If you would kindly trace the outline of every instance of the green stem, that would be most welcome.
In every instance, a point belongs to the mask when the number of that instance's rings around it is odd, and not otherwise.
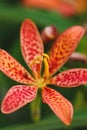
[[[31,114],[31,118],[33,122],[38,122],[40,120],[41,116],[41,95],[40,97],[41,93],[42,92],[38,91],[37,96],[31,103],[30,106]]]

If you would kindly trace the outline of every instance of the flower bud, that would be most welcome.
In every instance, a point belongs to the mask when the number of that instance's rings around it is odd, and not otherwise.
[[[74,52],[74,54],[73,52],[70,58],[71,61],[76,61],[74,60],[78,61],[82,61],[86,63],[87,65],[87,59],[86,55],[82,54],[78,52]]]
[[[50,41],[55,40],[58,35],[57,29],[53,26],[47,26],[42,30],[41,35],[42,39],[44,43],[46,43]]]

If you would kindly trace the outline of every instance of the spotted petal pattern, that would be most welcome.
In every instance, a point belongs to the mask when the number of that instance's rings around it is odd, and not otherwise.
[[[81,68],[76,68],[78,69],[73,69],[67,70],[61,73],[60,73],[54,77],[52,78],[50,82],[52,83],[50,84],[54,84],[58,86],[65,87],[75,87],[85,84],[87,84],[87,69]]]
[[[20,64],[9,54],[5,51],[1,49],[0,50],[0,70],[5,74],[12,79],[16,81],[24,84],[28,84],[32,83],[33,79],[29,73],[20,65],[22,64]]]
[[[71,121],[73,114],[73,109],[71,103],[59,93],[53,89],[46,87],[45,87],[42,92],[42,94],[43,102],[48,104],[49,106],[58,117],[67,125],[69,125]]]
[[[18,86],[13,86],[7,93],[1,105],[1,111],[6,114],[12,113],[13,112],[17,110],[25,105],[30,102],[36,97],[37,91],[36,87],[32,86],[16,85]]]
[[[56,42],[57,43],[54,43],[49,53],[50,59],[49,66],[50,64],[50,72],[52,76],[58,69],[60,69],[63,65],[69,58],[72,53],[76,48],[78,44],[84,33],[84,29],[82,27],[78,26],[74,26],[70,28],[66,30],[66,31],[62,33]]]
[[[36,70],[35,68],[38,63],[40,63],[41,65],[42,58],[41,58],[43,54],[43,49],[44,51],[43,46],[43,44],[40,36],[35,24],[33,23],[34,22],[28,19],[26,19],[23,23],[21,27],[20,35],[21,45],[22,53],[24,58],[26,62],[29,66],[29,67],[35,71]]]

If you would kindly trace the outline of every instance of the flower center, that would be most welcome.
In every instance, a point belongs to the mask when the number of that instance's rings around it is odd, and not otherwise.
[[[36,81],[36,86],[39,88],[43,88],[45,85],[44,79],[42,78],[38,79]]]
[[[40,75],[37,79],[36,77],[35,84],[33,84],[39,88],[42,88],[46,86],[47,83],[48,85],[49,73],[49,66],[48,62],[49,60],[49,56],[48,55],[44,53],[43,56],[44,70],[43,76],[41,78]]]

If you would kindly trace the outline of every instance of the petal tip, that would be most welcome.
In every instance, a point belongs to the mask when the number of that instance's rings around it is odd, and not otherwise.
[[[33,21],[27,18],[25,19],[24,19],[23,23],[26,24],[28,22],[33,22]]]
[[[64,120],[65,125],[69,126],[71,124],[73,115],[73,107],[71,103],[69,101],[70,107],[69,105],[70,109],[69,107],[70,111],[69,115],[68,112],[65,118],[65,122]]]
[[[72,117],[70,118],[63,123],[68,126],[70,125],[72,121]]]
[[[76,25],[77,26],[73,26],[72,29],[77,32],[81,34],[83,36],[85,32],[85,30],[82,26]]]
[[[9,111],[4,108],[3,102],[2,101],[1,108],[1,112],[4,114],[8,114],[13,113]]]

